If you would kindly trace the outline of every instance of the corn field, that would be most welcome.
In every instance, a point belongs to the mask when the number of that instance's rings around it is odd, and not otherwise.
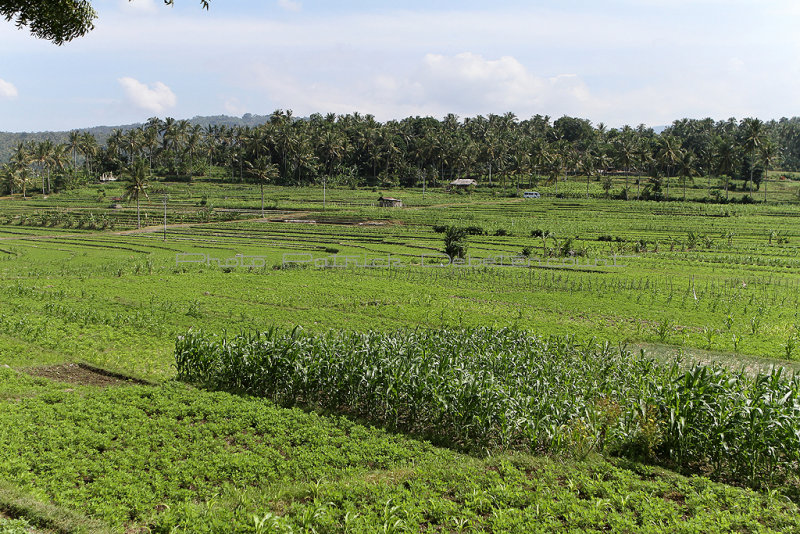
[[[569,337],[539,337],[517,329],[479,328],[356,333],[334,331],[314,336],[298,330],[271,328],[266,331],[219,337],[192,330],[177,339],[175,354],[178,378],[211,389],[222,389],[265,397],[283,405],[300,405],[347,414],[396,431],[407,432],[450,447],[475,452],[516,450],[584,455],[592,451],[700,468],[718,477],[760,487],[796,478],[800,473],[800,378],[776,370],[754,376],[716,366],[683,367],[678,360],[666,367],[645,356],[605,344],[582,344]]]

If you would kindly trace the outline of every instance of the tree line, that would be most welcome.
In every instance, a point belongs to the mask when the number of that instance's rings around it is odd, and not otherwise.
[[[139,160],[146,166],[148,174],[189,181],[207,172],[210,166],[225,168],[225,180],[288,185],[326,184],[352,187],[365,185],[402,186],[438,185],[456,178],[476,178],[487,186],[530,185],[542,182],[554,185],[575,175],[590,181],[597,179],[607,184],[612,176],[624,177],[623,198],[674,198],[670,185],[684,189],[697,176],[719,177],[719,196],[737,181],[752,194],[760,188],[767,169],[800,170],[800,118],[765,121],[754,118],[724,121],[684,119],[676,121],[659,133],[646,126],[611,128],[580,118],[565,116],[554,120],[541,114],[522,121],[512,113],[464,118],[449,114],[441,120],[430,117],[416,117],[380,122],[369,114],[315,114],[305,118],[295,118],[290,110],[275,110],[263,123],[251,126],[201,125],[182,120],[153,118],[135,128],[113,130],[102,146],[90,132],[72,131],[64,144],[48,140],[19,142],[1,172],[0,188],[25,195],[34,186],[45,194],[55,190],[66,189],[105,173],[124,174]]]

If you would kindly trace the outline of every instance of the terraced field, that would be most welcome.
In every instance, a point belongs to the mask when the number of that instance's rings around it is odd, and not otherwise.
[[[155,532],[294,531],[531,531],[613,529],[636,531],[795,529],[796,506],[797,484],[792,475],[775,481],[730,479],[690,466],[666,466],[762,490],[758,493],[697,478],[687,479],[645,458],[622,459],[566,448],[553,458],[495,448],[468,454],[371,427],[366,419],[346,419],[329,405],[318,414],[224,391],[212,393],[174,382],[176,339],[190,331],[214,334],[262,331],[272,326],[324,336],[328,331],[387,332],[421,329],[508,328],[538,336],[565,336],[584,347],[606,342],[667,363],[679,354],[689,361],[715,361],[753,377],[777,364],[793,372],[800,357],[800,256],[796,204],[725,205],[544,198],[535,202],[491,193],[460,195],[415,191],[383,191],[406,200],[406,209],[374,208],[379,191],[328,190],[323,210],[320,190],[267,187],[268,210],[262,218],[251,186],[205,183],[198,189],[170,183],[165,240],[162,207],[155,196],[143,207],[149,227],[135,231],[135,208],[107,206],[116,191],[108,185],[101,200],[96,186],[43,200],[0,200],[0,366],[0,441],[8,444],[0,471],[0,511],[57,531],[145,528]],[[526,266],[431,266],[443,250],[442,226],[474,227],[466,252],[474,258],[503,258]],[[69,371],[78,364],[147,383],[107,383]],[[349,266],[328,268],[285,261],[304,257]],[[220,261],[189,263],[183,253]],[[92,211],[95,222],[76,223]],[[353,266],[385,257],[373,267]],[[257,256],[259,261],[242,264],[242,256]]]

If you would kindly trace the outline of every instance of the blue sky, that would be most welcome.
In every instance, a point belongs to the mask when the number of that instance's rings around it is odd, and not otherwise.
[[[211,0],[211,10],[201,11],[198,0],[175,0],[175,7],[164,7],[160,0],[94,0],[99,15],[94,32],[58,48],[0,20],[0,131],[59,130],[145,121],[150,116],[183,118],[216,114],[267,114],[276,109],[292,109],[297,117],[317,113],[371,113],[381,120],[417,115],[441,117],[452,111],[462,117],[511,111],[519,117],[575,115],[612,126],[644,124],[661,126],[681,117],[722,119],[755,116],[766,119],[797,115],[800,104],[800,3],[795,0],[722,0],[494,1],[407,0],[403,3],[375,1],[245,0]]]

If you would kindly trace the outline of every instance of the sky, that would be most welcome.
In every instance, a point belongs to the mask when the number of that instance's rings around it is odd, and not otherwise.
[[[371,114],[381,121],[419,115],[441,118],[450,112],[462,117],[513,112],[520,120],[539,114],[556,118],[569,114],[613,127],[643,124],[660,127],[680,118],[758,117],[765,120],[800,115],[800,6],[797,0],[582,0],[539,1],[406,0],[402,3],[370,0],[212,0],[209,11],[201,9],[199,0],[176,0],[172,8],[158,0],[92,0],[99,15],[92,33],[58,47],[0,20],[0,131],[63,130],[144,122],[150,117],[187,119],[197,115],[269,114],[276,109],[291,109],[295,116],[334,112]]]

